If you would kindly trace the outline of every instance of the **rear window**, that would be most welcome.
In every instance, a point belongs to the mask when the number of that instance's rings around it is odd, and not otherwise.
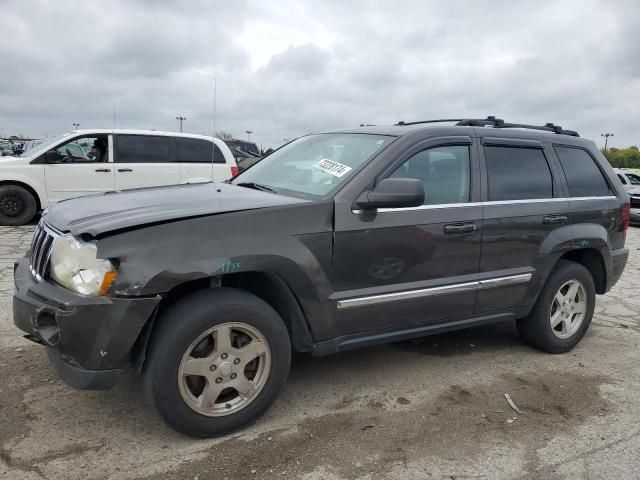
[[[206,140],[185,138],[176,137],[177,153],[177,161],[184,163],[212,163],[212,142]],[[216,145],[213,159],[213,163],[226,163],[223,154]]]
[[[530,199],[553,198],[553,179],[547,161],[541,149],[507,147],[495,146],[484,147],[487,168],[489,195],[489,201],[496,201]]]
[[[568,147],[562,147],[556,146],[555,148],[566,177],[570,192],[571,197],[609,196],[613,194],[611,189],[603,174],[590,154],[581,149]]]
[[[171,161],[170,149],[170,143],[174,140],[169,137],[137,135],[118,135],[116,151],[117,153],[117,162],[128,163],[165,163]]]

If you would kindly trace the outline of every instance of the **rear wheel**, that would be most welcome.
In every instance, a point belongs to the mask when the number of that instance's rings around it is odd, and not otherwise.
[[[15,185],[4,185],[0,187],[0,225],[12,226],[23,225],[30,221],[36,215],[37,204],[36,200],[30,192],[21,186]]]
[[[534,307],[529,316],[517,321],[517,327],[522,337],[529,343],[541,349],[551,353],[562,353],[570,350],[579,342],[586,332],[591,322],[595,305],[595,286],[593,278],[588,270],[580,264],[569,261],[561,260],[550,275]]]
[[[181,300],[167,310],[159,320],[159,324],[152,337],[144,373],[146,395],[165,420],[175,429],[186,434],[199,437],[217,436],[232,432],[254,421],[266,412],[277,396],[288,376],[291,352],[287,329],[277,313],[265,302],[251,294],[235,289],[222,288],[197,292]]]

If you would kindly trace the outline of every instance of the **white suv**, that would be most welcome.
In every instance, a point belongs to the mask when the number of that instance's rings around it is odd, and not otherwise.
[[[621,168],[614,168],[614,171],[620,180],[626,190],[637,189],[640,187],[640,175],[630,172],[625,169]]]
[[[53,203],[70,198],[95,193],[132,188],[215,181],[222,181],[237,174],[236,162],[230,150],[222,140],[200,135],[141,130],[102,129],[73,131],[41,143],[17,157],[0,157],[0,225],[21,225],[30,221],[38,211]]]

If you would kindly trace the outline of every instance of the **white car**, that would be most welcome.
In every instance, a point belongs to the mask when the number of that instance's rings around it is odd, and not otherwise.
[[[638,189],[640,186],[640,175],[630,172],[625,169],[619,168],[614,168],[614,171],[620,180],[626,190],[634,189]]]
[[[108,191],[186,183],[215,182],[223,181],[237,174],[237,166],[231,151],[222,140],[200,135],[141,130],[103,129],[99,130],[80,130],[66,133],[54,139],[47,140],[26,151],[18,157],[0,157],[0,225],[21,225],[30,221],[38,211],[53,203],[74,197]]]

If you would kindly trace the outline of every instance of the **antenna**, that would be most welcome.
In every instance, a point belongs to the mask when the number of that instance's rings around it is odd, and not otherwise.
[[[217,80],[214,76],[213,102],[213,134],[212,139],[213,145],[212,145],[211,168],[211,181],[213,182],[214,163],[215,155],[215,150],[216,146],[215,142],[216,134],[216,111],[217,89]]]

